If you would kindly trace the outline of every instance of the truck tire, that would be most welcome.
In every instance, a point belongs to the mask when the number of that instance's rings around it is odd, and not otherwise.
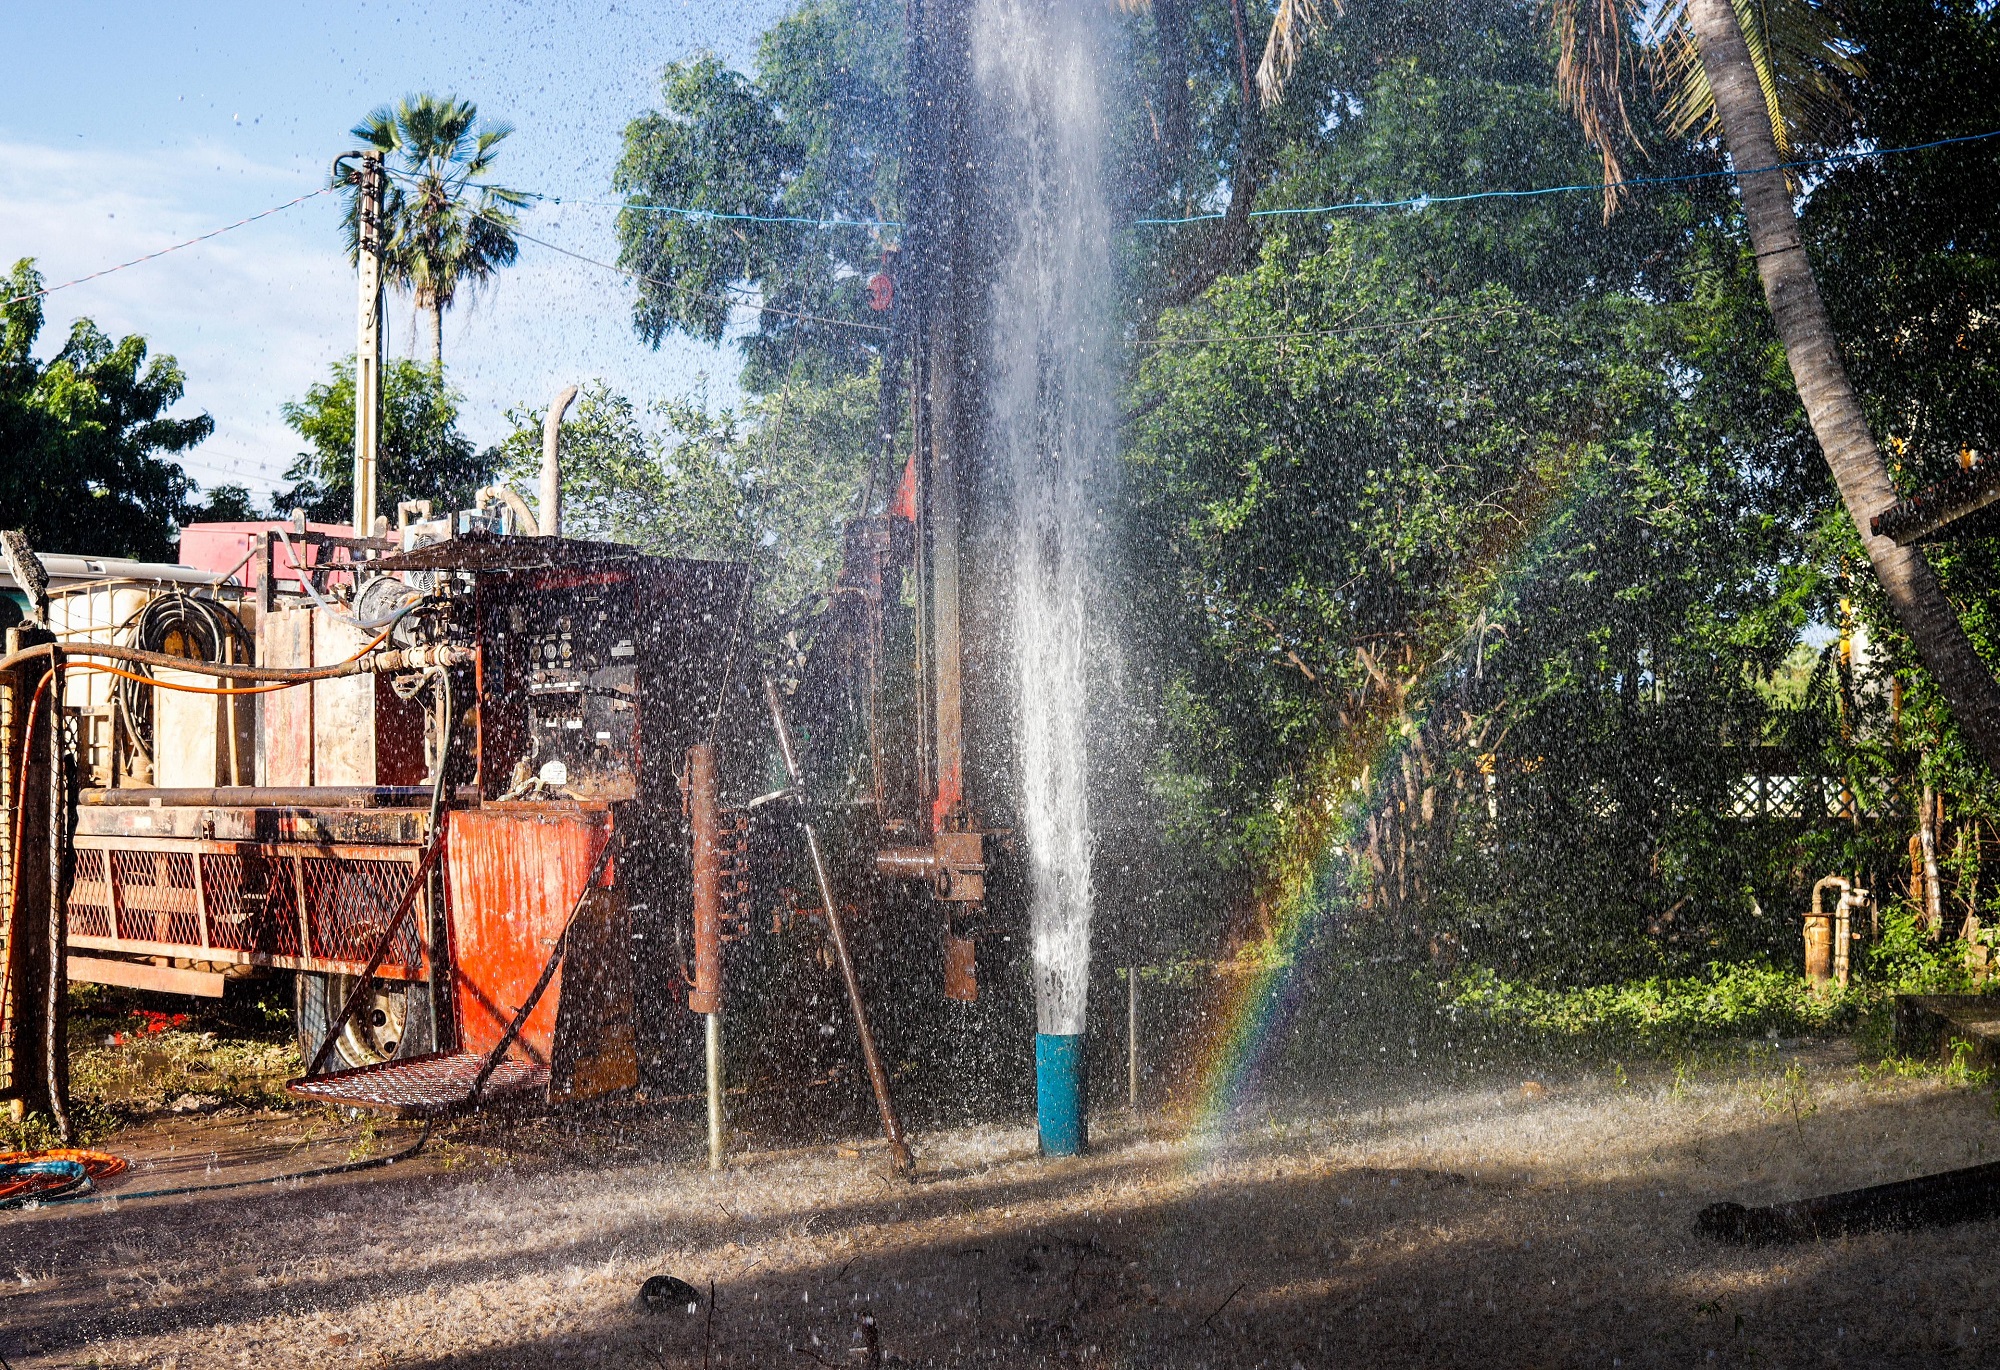
[[[379,979],[372,980],[372,994],[364,1000],[341,1033],[326,1067],[330,1070],[348,1069],[416,1056],[433,1051],[429,988],[424,983]],[[355,985],[354,976],[301,971],[295,977],[295,1023],[302,1064],[308,1068]]]

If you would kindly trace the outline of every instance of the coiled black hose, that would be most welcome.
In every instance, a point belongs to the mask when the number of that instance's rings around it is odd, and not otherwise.
[[[208,663],[254,664],[255,644],[240,618],[227,606],[207,596],[190,595],[177,591],[151,599],[123,624],[127,646]],[[132,736],[150,759],[154,754],[151,686],[121,677],[115,680],[117,702]],[[153,673],[145,664],[133,664],[132,674],[149,676]]]

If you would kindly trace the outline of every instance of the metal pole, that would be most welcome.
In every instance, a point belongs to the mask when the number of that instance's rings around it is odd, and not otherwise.
[[[704,743],[688,749],[686,766],[688,811],[692,840],[692,892],[695,954],[694,982],[688,995],[688,1008],[705,1016],[709,1164],[712,1171],[723,1169],[725,1148],[723,1104],[724,1074],[722,1034],[723,972],[721,953],[722,913],[722,857],[718,836],[718,788],[716,747]]]
[[[706,1013],[707,1114],[708,1118],[709,1168],[713,1171],[721,1171],[725,1165],[724,1066],[721,1012]]]
[[[63,720],[64,679],[59,649],[50,656],[51,686],[47,704],[49,773],[47,952],[46,1002],[42,1018],[49,1109],[58,1139],[66,1146],[74,1140],[68,1108],[69,1068],[67,1043],[66,904],[72,871],[69,851],[73,830],[73,798]]]
[[[722,1010],[722,859],[718,837],[716,749],[706,744],[690,747],[687,753],[687,797],[692,849],[692,913],[695,957],[694,976],[687,1005],[694,1012],[712,1015]]]
[[[384,177],[381,151],[373,149],[362,154],[357,176],[358,305],[355,380],[354,494],[353,499],[354,535],[359,539],[373,536],[376,513],[376,477],[379,446],[381,387],[381,340],[383,231],[382,212]]]
[[[893,1106],[888,1081],[868,1021],[861,990],[844,931],[844,927],[816,829],[809,819],[800,822],[807,840],[809,856],[824,908],[827,924],[853,1014],[863,1058],[897,1172],[908,1175],[915,1163]],[[765,694],[790,785],[804,800],[804,782],[774,681],[768,675],[764,681]]]
[[[1135,1111],[1139,1108],[1140,1095],[1139,972],[1139,968],[1135,965],[1127,967],[1128,988],[1128,1107]]]

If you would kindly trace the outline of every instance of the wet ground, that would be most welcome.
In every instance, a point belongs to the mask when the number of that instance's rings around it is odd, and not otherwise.
[[[2000,1126],[1989,1090],[1863,1070],[1838,1043],[1771,1051],[1708,1068],[1509,1081],[1432,1093],[1407,1084],[1240,1118],[1226,1136],[1199,1141],[1160,1116],[1103,1116],[1088,1158],[1041,1162],[1027,1128],[966,1130],[920,1137],[921,1176],[899,1183],[874,1145],[746,1151],[720,1176],[702,1167],[694,1118],[615,1114],[587,1135],[558,1120],[483,1122],[441,1130],[417,1159],[359,1175],[140,1200],[105,1199],[0,1218],[0,1354],[13,1366],[863,1366],[871,1364],[1185,1366],[1996,1365],[1996,1223],[1760,1249],[1721,1247],[1692,1233],[1693,1213],[1715,1198],[1767,1202],[2000,1157]],[[124,1193],[289,1172],[403,1145],[415,1133],[282,1114],[152,1124],[120,1134],[116,1148],[136,1161]],[[700,1311],[639,1309],[638,1285],[665,1272],[703,1291]]]

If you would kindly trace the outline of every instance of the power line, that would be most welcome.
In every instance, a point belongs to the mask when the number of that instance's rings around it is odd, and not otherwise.
[[[607,201],[579,199],[533,192],[518,192],[545,203],[583,207],[606,208],[679,217],[695,221],[744,222],[836,228],[902,228],[906,225],[901,221],[729,213],[688,207],[654,204],[637,201]]]
[[[147,262],[194,245],[280,212],[332,191],[335,187],[330,185],[301,195],[293,199],[218,228],[141,257],[64,282],[8,299],[0,308],[41,297]]]
[[[1251,218],[1287,217],[1357,211],[1430,208],[1434,206],[1488,200],[1524,199],[1564,194],[1652,187],[1845,163],[1989,140],[2000,136],[1998,129],[1897,147],[1833,154],[1745,170],[1722,170],[1657,177],[1636,177],[1608,183],[1575,183],[1526,189],[1481,191],[1447,195],[1423,194],[1392,200],[1370,200],[1250,211]],[[723,213],[689,207],[571,199],[525,190],[517,193],[550,203],[625,209],[681,216],[695,221],[752,222],[830,227],[904,228],[902,221],[846,219]],[[0,302],[0,308],[37,298],[148,262],[276,214],[336,189],[331,184],[216,229],[127,262]],[[611,271],[664,286],[672,283],[589,258],[516,231],[515,236]],[[1225,219],[1226,211],[1173,218],[1143,218],[1132,221],[1130,227],[1179,226]],[[879,325],[862,324],[729,301],[782,316],[846,327],[884,331]]]
[[[1831,154],[1741,171],[1724,169],[1671,176],[1629,178],[1615,182],[1587,182],[1521,189],[1490,190],[1447,195],[1422,193],[1401,199],[1355,201],[1322,205],[1252,210],[1250,217],[1279,217],[1354,211],[1411,208],[1494,199],[1516,199],[1585,192],[1641,188],[1828,165],[1928,150],[2000,137],[2000,129],[1891,148]],[[546,203],[635,211],[704,220],[815,226],[830,228],[905,228],[903,220],[865,220],[723,212],[634,201],[605,201],[523,191],[517,192]],[[1142,218],[1131,221],[1130,227],[1175,226],[1225,219],[1226,211],[1174,218]]]
[[[1921,151],[2000,137],[2000,128],[1992,131],[1891,148],[1835,154],[1740,171],[1728,169],[1670,176],[1629,178],[1614,182],[1577,183],[1518,190],[1495,190],[1446,195],[1422,194],[1398,200],[1353,201],[1326,205],[1276,208],[1250,211],[1251,218],[1296,216],[1342,212],[1408,208],[1421,210],[1437,205],[1501,199],[1522,199],[1580,192],[1602,193],[1611,190],[1644,188],[1728,177],[1745,177],[1773,171],[1790,170]],[[1132,226],[1175,226],[1225,219],[1226,211],[1176,218],[1144,218],[1133,221]]]
[[[803,321],[823,323],[834,326],[881,332],[889,332],[886,326],[862,323],[802,313],[698,291],[682,283],[669,281],[614,264],[596,259],[514,229],[514,236],[585,263],[640,281],[679,291],[733,307],[741,307]]]

